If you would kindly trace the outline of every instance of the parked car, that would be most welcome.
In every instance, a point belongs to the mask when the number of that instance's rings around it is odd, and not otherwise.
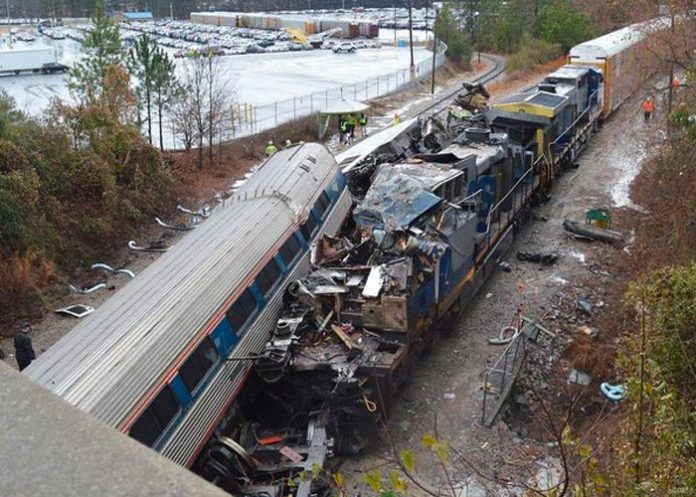
[[[45,74],[56,73],[60,72],[61,73],[65,73],[69,71],[69,67],[66,65],[54,62],[52,63],[46,63],[41,66],[41,71]]]
[[[333,47],[333,52],[336,53],[355,53],[357,50],[356,46],[353,43],[349,42],[343,42]]]

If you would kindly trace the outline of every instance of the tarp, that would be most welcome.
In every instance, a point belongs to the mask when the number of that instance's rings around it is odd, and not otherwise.
[[[320,114],[330,115],[347,114],[353,114],[367,111],[370,107],[366,104],[361,102],[349,100],[342,100],[338,101],[332,102],[327,106],[327,108],[319,111]]]
[[[318,134],[319,139],[322,139],[326,133],[332,116],[337,115],[346,115],[363,113],[370,109],[368,104],[356,101],[342,99],[338,101],[332,102],[324,109],[317,112],[319,125]]]
[[[407,175],[395,172],[389,165],[380,167],[371,186],[362,202],[355,208],[353,216],[357,225],[369,228],[390,231],[405,230],[422,216],[432,211],[443,202],[441,198],[426,190],[418,181]]]

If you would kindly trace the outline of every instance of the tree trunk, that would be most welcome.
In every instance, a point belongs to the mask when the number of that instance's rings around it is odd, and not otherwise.
[[[213,164],[213,135],[214,137],[213,123],[214,119],[213,114],[213,85],[212,62],[212,58],[209,54],[208,62],[209,92],[208,96],[209,100],[208,126],[209,134],[209,144],[208,142],[209,150],[209,163],[211,167]]]
[[[159,91],[157,101],[158,99],[158,105],[159,129],[159,133],[160,149],[163,153],[164,150],[163,143],[163,124],[162,109],[163,107],[161,95],[161,91]]]
[[[204,142],[203,135],[199,135],[198,152],[198,168],[202,170],[203,164],[203,152],[202,148]]]
[[[151,90],[150,86],[149,81],[146,81],[146,89],[147,111],[148,133],[149,143],[152,144],[152,127],[151,106],[152,108],[151,99]]]

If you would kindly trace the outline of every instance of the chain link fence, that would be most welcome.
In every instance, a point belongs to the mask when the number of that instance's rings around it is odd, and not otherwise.
[[[413,66],[413,72],[408,68],[388,74],[368,78],[362,81],[348,84],[338,87],[261,105],[255,105],[247,103],[236,103],[232,105],[218,127],[215,140],[215,144],[268,130],[326,109],[343,100],[367,101],[389,95],[415,85],[431,75],[433,64],[432,57]],[[185,149],[182,139],[174,128],[171,122],[164,120],[163,125],[164,145],[167,150]],[[435,61],[435,69],[444,65],[446,45],[440,41]],[[153,128],[157,129],[158,123],[153,123]]]

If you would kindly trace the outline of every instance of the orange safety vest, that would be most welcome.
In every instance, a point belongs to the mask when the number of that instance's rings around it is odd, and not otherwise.
[[[652,101],[650,100],[645,100],[642,106],[643,107],[643,111],[647,113],[652,113],[654,110],[654,105]]]

